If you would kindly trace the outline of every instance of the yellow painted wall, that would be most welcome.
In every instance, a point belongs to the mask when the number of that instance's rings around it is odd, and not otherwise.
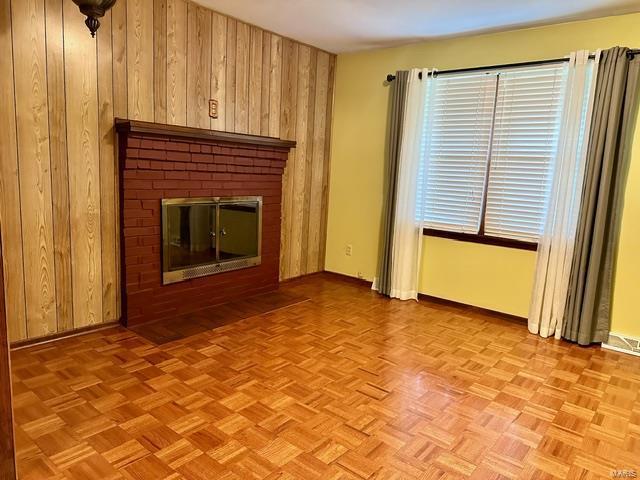
[[[421,271],[420,291],[429,295],[526,317],[528,310],[535,272],[535,252],[452,240],[434,237],[424,237]]]
[[[616,45],[640,47],[640,13],[536,28],[426,42],[401,47],[338,55],[333,126],[329,216],[326,263],[326,270],[372,279],[376,272],[382,204],[385,140],[389,89],[383,85],[385,74],[413,67],[459,68],[561,57],[573,50],[607,48]],[[434,238],[425,238],[420,290],[424,293],[523,316],[527,314],[536,258],[535,253]],[[624,210],[614,298],[612,331],[640,338],[640,316],[636,312],[634,297],[640,282],[640,128],[636,130]],[[352,244],[352,256],[345,256],[345,247]]]

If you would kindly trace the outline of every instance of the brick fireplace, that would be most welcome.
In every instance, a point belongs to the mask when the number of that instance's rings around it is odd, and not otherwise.
[[[290,148],[296,143],[272,138],[117,119],[120,173],[122,322],[129,326],[157,320],[166,320],[229,301],[278,289],[279,276],[282,176]],[[161,203],[163,199],[239,196],[262,196],[261,264],[244,269],[219,273],[166,285],[162,281],[162,238]]]

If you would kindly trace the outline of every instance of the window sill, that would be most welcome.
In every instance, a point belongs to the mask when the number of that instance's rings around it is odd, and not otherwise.
[[[477,234],[473,234],[458,232],[452,232],[427,228],[423,228],[423,235],[427,236],[451,239],[461,241],[468,242],[512,248],[533,251],[537,251],[539,245],[535,242],[531,242],[519,240]]]

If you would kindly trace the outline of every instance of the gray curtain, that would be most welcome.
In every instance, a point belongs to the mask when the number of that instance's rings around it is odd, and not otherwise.
[[[623,196],[629,157],[630,139],[636,117],[640,69],[640,58],[628,59],[627,48],[615,47],[603,52],[596,81],[594,106],[587,152],[587,160],[576,237],[562,336],[583,345],[607,341],[610,327],[610,315],[615,257],[618,241]]]
[[[391,280],[393,233],[400,147],[402,135],[402,125],[404,114],[409,74],[409,71],[397,71],[395,80],[390,83],[390,99],[388,124],[387,145],[385,172],[385,186],[381,235],[381,247],[378,265],[377,286],[379,292],[385,295],[390,295]]]

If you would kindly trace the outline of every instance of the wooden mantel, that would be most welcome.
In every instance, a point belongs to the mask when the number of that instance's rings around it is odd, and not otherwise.
[[[296,147],[296,141],[278,139],[278,138],[246,134],[227,132],[190,127],[156,123],[136,120],[132,120],[115,118],[115,128],[118,133],[133,133],[145,135],[155,135],[209,140],[219,142],[226,142],[236,144],[256,145],[277,148],[286,148],[290,149]]]

